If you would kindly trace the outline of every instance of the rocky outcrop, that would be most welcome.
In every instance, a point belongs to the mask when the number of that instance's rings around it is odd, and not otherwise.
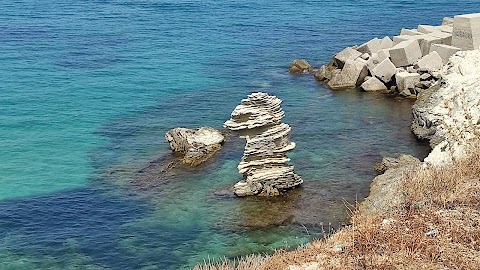
[[[450,58],[450,62],[443,68],[441,87],[433,88],[419,97],[412,109],[414,118],[412,125],[412,130],[418,137],[429,140],[433,150],[425,160],[426,163],[437,164],[450,161],[453,157],[461,156],[463,152],[463,148],[473,140],[478,139],[480,132],[479,124],[480,118],[480,82],[479,78],[480,70],[480,50],[459,52]]]
[[[381,163],[379,163],[375,165],[374,169],[377,173],[382,174],[386,172],[387,170],[392,169],[396,169],[407,165],[420,164],[420,160],[410,155],[401,154],[398,158],[386,157],[383,158]]]
[[[285,114],[280,105],[282,101],[275,96],[271,96],[265,93],[252,93],[235,108],[231,115],[231,119],[225,122],[224,126],[230,130],[240,132],[240,136],[246,137],[246,144],[242,160],[238,166],[238,171],[244,175],[244,179],[234,185],[234,193],[238,196],[258,195],[269,196],[280,195],[282,192],[300,185],[303,181],[294,171],[294,167],[286,164],[291,160],[285,155],[295,148],[295,143],[290,141],[289,137],[291,129],[289,125],[281,122]]]
[[[211,157],[216,152],[221,149],[221,145],[224,140],[224,136],[218,131],[210,127],[202,127],[197,129],[177,128],[172,129],[166,133],[165,137],[169,144],[172,151],[184,155],[182,161],[186,164],[196,166],[202,163]]]

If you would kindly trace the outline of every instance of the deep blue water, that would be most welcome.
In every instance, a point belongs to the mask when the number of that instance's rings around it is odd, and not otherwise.
[[[419,24],[439,24],[444,16],[480,11],[480,1],[285,1],[75,0],[4,0],[0,6],[0,201],[0,269],[153,269],[179,269],[191,267],[205,258],[233,257],[255,252],[270,252],[276,248],[299,245],[319,236],[320,223],[338,226],[348,218],[342,202],[365,198],[373,175],[372,166],[384,156],[406,153],[422,157],[429,151],[426,145],[416,141],[409,131],[411,101],[394,99],[383,95],[353,91],[331,92],[308,76],[294,77],[286,72],[291,59],[306,58],[315,66],[322,64],[343,47],[362,43],[370,38],[396,35],[402,27],[412,28]],[[169,129],[177,126],[194,127],[207,125],[220,128],[235,106],[252,91],[264,91],[284,99],[285,121],[293,127],[292,140],[298,144],[291,156],[297,171],[305,180],[304,186],[280,198],[234,198],[227,189],[242,177],[235,171],[244,147],[241,139],[229,137],[223,150],[209,162],[195,169],[179,166],[165,173],[161,170],[172,158],[162,135]]]

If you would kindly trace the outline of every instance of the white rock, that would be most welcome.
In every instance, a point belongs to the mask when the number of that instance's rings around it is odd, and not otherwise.
[[[413,64],[422,57],[422,53],[419,44],[418,40],[413,40],[409,41],[405,41],[398,44],[389,50],[392,63],[397,67],[407,66]]]
[[[480,80],[478,79],[480,72],[480,50],[474,50],[472,51],[462,51],[451,57],[450,62],[442,71],[443,83],[439,90],[433,92],[419,99],[413,107],[414,120],[412,126],[414,133],[421,138],[430,140],[433,150],[425,160],[426,164],[433,164],[437,165],[451,162],[452,157],[461,157],[465,152],[466,147],[474,140],[478,140],[477,132],[480,132],[479,122],[480,116]]]
[[[271,96],[265,93],[252,93],[235,108],[231,115],[231,119],[225,122],[224,126],[230,130],[241,131],[246,140],[245,148],[242,160],[238,166],[238,171],[244,175],[244,179],[238,182],[234,187],[234,193],[238,196],[260,195],[269,196],[279,195],[285,190],[293,188],[304,182],[294,171],[294,167],[286,164],[291,160],[285,155],[295,148],[295,144],[289,140],[291,129],[289,125],[281,122],[284,112],[280,106],[281,100],[274,96]]]
[[[396,68],[394,64],[387,58],[380,63],[372,70],[371,71],[372,75],[377,77],[379,79],[385,83],[386,83],[390,82],[392,78],[395,74],[396,72]]]
[[[427,55],[423,57],[415,64],[415,68],[420,69],[425,69],[431,71],[438,71],[442,69],[443,65],[443,61],[441,57],[436,51],[433,51]]]

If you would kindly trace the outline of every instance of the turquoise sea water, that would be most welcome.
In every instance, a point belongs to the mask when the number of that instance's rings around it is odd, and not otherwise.
[[[233,257],[255,252],[270,252],[276,248],[299,245],[320,236],[320,222],[337,227],[347,218],[343,200],[352,201],[366,197],[373,174],[371,167],[383,157],[406,153],[423,158],[428,151],[428,146],[415,140],[409,131],[411,101],[355,91],[333,92],[316,83],[310,76],[295,77],[288,75],[287,68],[292,59],[305,58],[317,66],[328,61],[330,56],[343,47],[361,43],[371,38],[397,34],[402,27],[412,28],[419,24],[439,24],[444,16],[480,11],[480,1],[287,1],[75,0],[4,0],[0,9],[0,269],[181,269],[190,267],[206,258]],[[292,139],[298,146],[290,156],[306,184],[281,198],[234,198],[227,189],[241,177],[236,170],[245,143],[234,136],[229,136],[223,150],[210,161],[197,168],[176,167],[165,170],[172,157],[163,136],[168,129],[179,126],[194,127],[209,125],[219,129],[242,98],[252,91],[264,91],[284,99],[285,121],[293,127]]]

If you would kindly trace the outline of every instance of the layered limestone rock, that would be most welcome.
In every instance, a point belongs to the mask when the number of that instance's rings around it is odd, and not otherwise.
[[[224,127],[234,131],[239,131],[241,136],[246,138],[246,144],[242,160],[238,166],[238,171],[244,175],[244,179],[234,185],[234,193],[238,196],[260,195],[265,196],[274,196],[300,185],[303,181],[294,171],[294,167],[287,164],[290,160],[286,155],[287,153],[295,148],[295,143],[290,141],[289,137],[291,130],[290,125],[280,122],[285,114],[280,105],[282,101],[275,96],[272,96],[265,93],[252,93],[235,108],[231,115],[231,119],[224,123]]]
[[[218,131],[210,127],[202,127],[197,129],[175,128],[168,131],[165,136],[173,152],[184,155],[182,161],[186,164],[196,166],[202,163],[211,157],[216,152],[221,149],[221,145],[224,140],[224,136]]]
[[[420,94],[418,99],[412,109],[414,117],[412,128],[413,132],[419,137],[425,139],[429,139],[433,150],[425,160],[426,163],[439,164],[452,160],[452,157],[460,157],[463,153],[464,147],[468,145],[472,140],[478,139],[480,132],[479,124],[480,120],[480,81],[478,77],[480,73],[480,50],[474,50],[472,51],[462,51],[451,57],[447,66],[445,66],[442,72],[442,82],[441,87],[433,88]]]

